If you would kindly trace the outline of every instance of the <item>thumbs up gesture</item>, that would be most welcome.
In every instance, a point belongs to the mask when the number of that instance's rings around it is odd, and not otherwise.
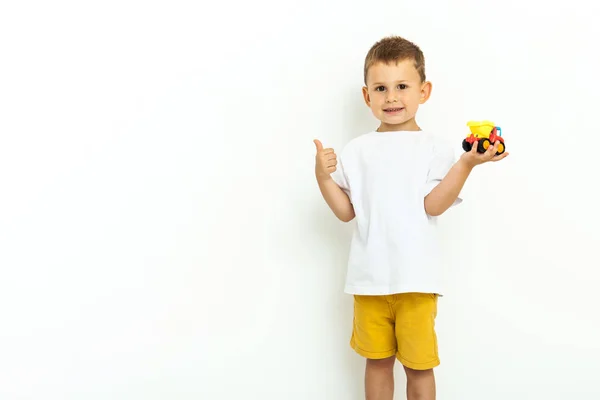
[[[336,171],[337,161],[337,156],[332,148],[326,148],[324,149],[322,144],[319,140],[315,139],[314,142],[316,146],[316,158],[315,173],[318,180],[325,180],[330,178],[330,174]]]

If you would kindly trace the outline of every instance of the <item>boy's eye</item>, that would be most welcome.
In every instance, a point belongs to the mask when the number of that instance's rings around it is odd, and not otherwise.
[[[379,86],[375,88],[375,91],[384,91],[385,89],[385,87],[383,86]]]
[[[403,84],[399,84],[398,87],[399,89],[403,90],[407,88],[407,85]]]

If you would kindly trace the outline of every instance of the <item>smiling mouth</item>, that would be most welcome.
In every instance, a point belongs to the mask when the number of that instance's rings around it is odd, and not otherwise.
[[[403,107],[400,107],[396,108],[390,108],[384,109],[384,112],[386,112],[390,113],[397,112],[404,110],[404,108]]]

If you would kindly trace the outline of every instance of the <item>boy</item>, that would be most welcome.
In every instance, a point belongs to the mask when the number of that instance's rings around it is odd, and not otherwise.
[[[434,325],[437,312],[437,301],[442,292],[439,269],[443,264],[434,238],[436,218],[463,200],[459,196],[465,182],[474,167],[480,164],[505,158],[508,152],[496,157],[497,143],[482,154],[476,152],[477,143],[456,162],[451,148],[445,146],[428,132],[421,131],[415,118],[419,106],[428,100],[433,86],[426,79],[423,53],[417,45],[400,37],[387,37],[374,44],[365,58],[363,95],[366,103],[380,123],[377,130],[358,137],[348,143],[338,159],[333,149],[324,149],[320,141],[314,140],[317,149],[315,173],[321,193],[336,217],[345,222],[356,218],[356,226],[350,251],[345,292],[354,295],[354,321],[350,344],[355,351],[366,358],[365,385],[367,400],[388,400],[393,398],[394,386],[393,370],[396,358],[403,365],[407,378],[407,400],[433,400],[436,395],[433,368],[440,364]]]

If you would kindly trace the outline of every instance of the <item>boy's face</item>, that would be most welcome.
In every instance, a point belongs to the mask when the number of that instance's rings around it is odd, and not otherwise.
[[[414,119],[419,106],[427,101],[431,92],[431,82],[421,82],[420,74],[415,67],[412,58],[395,63],[377,63],[369,68],[367,76],[367,86],[363,88],[363,93],[366,104],[370,107],[375,117],[382,122],[379,131],[420,130]]]

